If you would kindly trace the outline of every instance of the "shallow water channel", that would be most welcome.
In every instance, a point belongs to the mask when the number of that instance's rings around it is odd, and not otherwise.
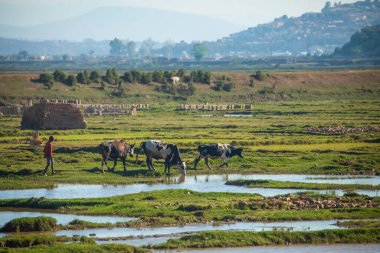
[[[87,215],[65,214],[42,211],[32,211],[22,210],[24,211],[16,210],[6,210],[0,209],[0,228],[4,226],[8,222],[14,219],[24,217],[32,217],[45,216],[52,217],[56,219],[58,224],[65,225],[72,221],[76,219],[82,220],[90,222],[101,223],[110,223],[125,222],[133,220],[138,220],[138,218],[123,217],[105,216],[91,216]]]
[[[258,253],[271,253],[275,252],[282,253],[319,253],[323,252],[334,253],[356,253],[360,252],[371,253],[375,253],[380,252],[380,244],[337,244],[333,245],[306,245],[284,246],[273,246],[257,247],[229,248],[198,249],[184,250],[176,251],[178,250],[171,250],[173,251],[165,250],[160,251],[155,249],[154,253],[172,253],[176,252],[187,253],[228,253],[232,252],[237,253],[249,253],[253,252]]]
[[[54,233],[57,235],[64,235],[68,236],[81,235],[88,236],[93,233],[95,238],[119,237],[141,237],[164,236],[172,236],[185,233],[189,233],[205,231],[211,231],[215,230],[222,231],[271,231],[274,229],[300,231],[312,231],[328,229],[336,229],[340,227],[334,225],[338,220],[328,220],[326,221],[297,221],[275,222],[238,222],[231,224],[223,224],[216,226],[211,223],[184,226],[168,227],[146,228],[116,228],[110,229],[106,228],[81,230],[64,230]]]
[[[62,199],[81,198],[91,198],[106,197],[159,190],[174,189],[186,189],[201,192],[221,192],[244,193],[257,193],[264,196],[273,196],[281,194],[300,192],[305,190],[290,189],[250,188],[239,186],[225,185],[226,180],[249,179],[269,179],[281,181],[320,183],[353,184],[362,184],[375,185],[380,184],[380,176],[363,177],[343,176],[315,175],[305,175],[283,174],[278,175],[264,174],[251,174],[249,175],[235,174],[224,175],[194,175],[183,177],[174,177],[168,178],[168,183],[152,184],[109,185],[62,184],[58,184],[54,189],[37,189],[15,190],[6,190],[0,191],[0,199],[24,198],[39,197]],[[361,194],[365,194],[371,196],[379,196],[380,191],[359,190],[355,191]],[[337,195],[343,195],[345,191],[339,190],[330,191],[326,190],[314,192],[329,193],[333,192]]]
[[[275,230],[290,231],[314,231],[328,229],[342,229],[335,225],[338,220],[328,220],[326,221],[297,221],[275,222],[239,222],[232,224],[223,224],[215,227],[212,223],[178,227],[147,228],[139,229],[124,228],[108,230],[76,231],[60,231],[58,235],[64,235],[71,236],[75,234],[83,235],[96,234],[95,237],[98,238],[97,243],[100,244],[117,243],[124,244],[128,244],[136,246],[153,245],[165,242],[170,239],[179,237],[189,233],[208,231],[271,231]],[[115,240],[103,240],[99,238],[107,238],[111,237],[118,238]],[[132,238],[119,239],[120,237],[134,237]],[[71,232],[68,235],[67,232]]]

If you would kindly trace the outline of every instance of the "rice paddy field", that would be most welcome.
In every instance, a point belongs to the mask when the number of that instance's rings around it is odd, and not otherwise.
[[[56,174],[41,175],[45,165],[42,147],[29,147],[32,130],[20,130],[21,116],[0,116],[0,209],[18,211],[25,207],[30,212],[44,211],[85,215],[102,215],[138,218],[123,223],[105,224],[75,223],[68,229],[100,228],[159,228],[208,224],[214,224],[215,231],[200,232],[199,228],[184,234],[165,234],[167,240],[145,245],[126,246],[128,239],[137,239],[138,233],[127,238],[121,233],[116,236],[122,238],[122,245],[112,244],[108,245],[100,244],[96,236],[79,238],[52,234],[4,234],[1,240],[2,249],[22,252],[28,249],[38,252],[49,250],[57,252],[87,252],[140,252],[168,249],[263,246],[274,245],[341,243],[379,243],[380,198],[378,191],[380,187],[380,79],[375,77],[380,73],[363,71],[345,84],[330,73],[326,76],[329,80],[313,78],[314,73],[304,74],[310,82],[303,83],[300,72],[295,74],[293,83],[290,74],[279,73],[277,77],[283,80],[283,87],[271,94],[254,93],[261,98],[253,96],[250,102],[246,97],[236,98],[236,103],[252,102],[253,110],[229,111],[184,111],[175,109],[184,102],[169,100],[166,104],[161,96],[150,100],[151,108],[138,111],[137,116],[86,116],[87,130],[47,130],[40,133],[45,142],[51,134],[55,136],[54,153]],[[152,139],[176,144],[187,165],[187,175],[183,177],[174,167],[170,176],[164,174],[164,161],[154,161],[157,171],[147,170],[145,156],[139,149],[140,143]],[[127,171],[124,171],[120,161],[114,171],[101,172],[101,157],[96,147],[105,140],[123,139],[131,144],[136,143],[135,156],[127,159]],[[198,144],[224,143],[243,148],[243,158],[232,157],[227,167],[220,167],[221,159],[210,160],[212,170],[208,169],[203,159],[194,170],[194,160],[198,154]],[[240,228],[231,231],[217,231],[220,225],[239,222],[281,222],[288,222],[284,230],[261,232]],[[292,231],[294,221],[335,220],[345,221],[358,225],[330,230],[308,231],[307,227],[301,231]],[[203,86],[199,86],[194,97],[185,103],[208,102],[221,103],[233,98],[231,93],[214,93],[208,90],[202,95]],[[228,73],[237,81],[236,93],[247,93],[247,74]],[[258,83],[254,89],[259,89],[271,83]],[[337,74],[349,79],[349,71]],[[278,94],[289,94],[293,92],[299,95],[291,97]],[[266,82],[277,79],[272,75]],[[319,87],[317,80],[324,80]],[[60,248],[67,241],[73,242]],[[367,73],[369,82],[365,82]],[[107,195],[98,194],[107,191]],[[116,240],[114,235],[109,240]]]

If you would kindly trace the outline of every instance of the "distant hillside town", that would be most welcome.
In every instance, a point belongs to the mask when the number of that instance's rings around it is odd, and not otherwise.
[[[321,56],[332,54],[336,48],[341,47],[350,40],[351,36],[365,27],[370,27],[380,24],[380,0],[366,0],[350,4],[332,3],[327,1],[320,13],[306,13],[299,17],[289,17],[285,15],[276,19],[269,23],[259,25],[214,41],[199,41],[174,43],[169,41],[163,43],[156,42],[149,38],[142,41],[134,41],[118,38],[110,38],[110,40],[98,41],[87,39],[81,42],[71,42],[62,40],[56,41],[29,41],[6,38],[0,38],[0,61],[105,61],[136,62],[140,64],[162,64],[179,61],[212,61],[250,59],[260,59],[264,57],[282,58],[291,57]]]

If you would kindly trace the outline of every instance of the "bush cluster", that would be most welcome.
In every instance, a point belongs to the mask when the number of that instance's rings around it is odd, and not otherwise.
[[[55,218],[49,217],[42,216],[38,217],[29,217],[19,218],[12,220],[5,224],[3,228],[2,227],[2,231],[7,232],[21,232],[42,231],[54,231],[57,227],[57,221]]]
[[[216,80],[215,85],[213,88],[215,91],[225,91],[230,92],[235,86],[235,84],[230,78],[223,75],[223,76],[217,78],[217,82]]]

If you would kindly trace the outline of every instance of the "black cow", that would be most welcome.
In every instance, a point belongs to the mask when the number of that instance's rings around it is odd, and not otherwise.
[[[181,175],[186,175],[186,164],[182,160],[180,156],[179,149],[176,145],[153,140],[149,140],[141,143],[141,147],[146,155],[146,161],[149,170],[155,170],[152,159],[153,158],[157,160],[160,159],[165,159],[165,173],[170,174],[170,165],[176,165],[177,169],[183,174]],[[136,157],[136,163],[138,159],[138,153]]]
[[[103,169],[104,164],[106,165],[108,170],[110,171],[111,169],[113,172],[117,164],[117,158],[120,158],[123,163],[124,169],[124,171],[126,171],[126,167],[125,163],[127,155],[131,157],[133,157],[135,143],[131,145],[122,140],[113,140],[115,141],[111,141],[105,142],[103,143],[98,146],[99,151],[102,156],[102,171],[104,174],[104,167]],[[112,169],[109,168],[107,161],[114,161],[114,165]]]
[[[205,159],[205,163],[210,170],[211,168],[208,162],[208,158],[222,157],[221,158],[223,159],[223,163],[218,167],[225,165],[228,167],[228,159],[231,157],[236,155],[242,158],[243,158],[242,154],[243,148],[236,148],[228,144],[222,144],[218,143],[218,144],[203,145],[199,145],[198,148],[199,154],[197,158],[195,159],[194,164],[194,169],[196,169],[196,167],[199,161],[203,158]]]

